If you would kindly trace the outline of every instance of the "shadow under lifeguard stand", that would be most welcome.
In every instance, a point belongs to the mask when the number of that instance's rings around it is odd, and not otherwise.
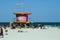
[[[30,23],[28,19],[28,15],[32,14],[29,12],[14,12],[14,13],[16,16],[16,20],[14,22],[10,23],[12,26],[13,27],[14,25],[16,29],[16,27],[21,28],[27,28],[27,25],[25,25]]]

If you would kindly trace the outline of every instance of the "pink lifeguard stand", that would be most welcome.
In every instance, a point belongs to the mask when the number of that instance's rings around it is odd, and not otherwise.
[[[14,22],[26,23],[28,22],[28,15],[32,13],[28,12],[14,12],[14,13],[16,16],[16,21]]]

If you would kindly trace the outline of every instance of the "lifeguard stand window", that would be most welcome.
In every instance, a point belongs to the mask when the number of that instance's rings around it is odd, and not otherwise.
[[[24,16],[20,16],[16,18],[18,19],[17,20],[20,22],[26,22],[26,17]]]

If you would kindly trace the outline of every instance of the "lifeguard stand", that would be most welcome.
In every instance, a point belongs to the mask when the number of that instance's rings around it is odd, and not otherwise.
[[[29,21],[28,20],[28,15],[32,14],[29,12],[15,12],[13,13],[17,16],[16,17],[15,23],[18,23],[23,25],[24,23],[25,27],[26,27],[25,23],[26,25]]]
[[[28,15],[32,13],[28,12],[14,12],[14,13],[16,16],[16,21],[14,22],[26,23],[28,22]]]

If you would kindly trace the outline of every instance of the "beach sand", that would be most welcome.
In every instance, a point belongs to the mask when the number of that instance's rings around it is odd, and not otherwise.
[[[14,30],[8,29],[8,35],[5,35],[5,32],[4,34],[4,38],[0,38],[0,40],[60,40],[60,29],[56,28],[44,29],[40,29],[34,28],[36,29],[27,28],[29,29],[25,28],[27,29],[21,29],[23,32],[18,32],[18,30],[21,30],[19,29],[12,29]]]

